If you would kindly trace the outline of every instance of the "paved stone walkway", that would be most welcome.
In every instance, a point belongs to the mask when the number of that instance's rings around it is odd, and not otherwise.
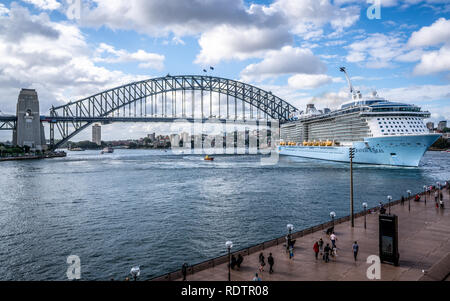
[[[312,281],[331,280],[363,281],[367,280],[366,273],[368,266],[366,260],[369,255],[378,255],[378,213],[374,213],[367,216],[367,229],[364,229],[364,217],[356,218],[355,223],[355,228],[351,229],[349,221],[335,226],[335,233],[337,237],[338,256],[335,261],[332,257],[330,262],[326,263],[320,259],[316,261],[313,250],[313,243],[322,237],[325,243],[331,243],[327,235],[322,232],[316,232],[297,239],[295,246],[293,259],[289,259],[282,244],[268,248],[263,251],[266,261],[265,271],[259,274],[263,281],[297,281],[308,280]],[[450,204],[448,191],[444,190],[444,201],[446,209],[436,209],[434,203],[434,197],[427,197],[427,205],[424,204],[423,199],[419,202],[411,201],[411,212],[408,212],[408,202],[391,207],[391,213],[398,215],[399,227],[399,242],[400,264],[399,268],[388,264],[381,264],[381,280],[385,281],[412,280],[417,280],[425,274],[421,270],[427,271],[434,264],[450,252]],[[232,270],[231,279],[237,281],[251,281],[259,267],[258,260],[259,252],[244,257],[240,271]],[[223,281],[228,279],[228,269],[226,263],[187,276],[189,280]],[[268,273],[267,258],[271,252],[275,260],[274,271],[273,275]],[[355,240],[359,245],[359,253],[357,262],[353,260],[352,245]]]

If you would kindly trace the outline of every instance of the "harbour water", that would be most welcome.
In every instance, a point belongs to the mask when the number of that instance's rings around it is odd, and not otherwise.
[[[286,234],[286,223],[292,223],[297,230],[329,220],[329,211],[335,211],[338,217],[349,214],[349,164],[298,158],[282,157],[277,165],[260,165],[261,156],[252,155],[230,156],[217,156],[214,162],[204,161],[202,156],[190,155],[174,155],[169,152],[149,150],[117,150],[112,154],[99,155],[99,151],[69,152],[67,157],[48,160],[7,162],[0,163],[0,280],[66,280],[67,256],[76,254],[81,260],[81,275],[83,280],[121,280],[127,277],[132,266],[140,265],[143,280],[180,268],[184,262],[192,264],[225,254],[225,241],[232,240],[236,250]],[[386,199],[387,193],[397,199],[409,189],[419,193],[423,185],[450,179],[450,153],[427,152],[419,168],[356,165],[354,171],[355,193],[355,209],[362,210],[361,203],[366,202],[373,206]]]

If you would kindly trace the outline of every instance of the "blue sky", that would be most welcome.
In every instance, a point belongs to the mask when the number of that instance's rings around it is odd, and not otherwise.
[[[119,0],[115,1],[99,0],[82,1],[75,19],[71,16],[74,1],[56,0],[0,1],[0,112],[14,113],[19,88],[37,88],[40,97],[42,114],[46,112],[50,106],[85,97],[108,88],[136,80],[169,74],[202,74],[202,69],[215,66],[214,75],[241,80],[269,90],[301,109],[308,103],[335,108],[347,99],[347,85],[337,67],[346,66],[353,80],[353,84],[365,94],[375,89],[385,98],[418,104],[432,113],[432,121],[450,119],[450,0],[381,0],[381,19],[368,19],[367,8],[377,4],[377,0],[275,0],[271,1],[231,0]],[[151,130],[148,126],[132,125],[118,136],[113,125],[105,134],[111,138],[142,135]]]

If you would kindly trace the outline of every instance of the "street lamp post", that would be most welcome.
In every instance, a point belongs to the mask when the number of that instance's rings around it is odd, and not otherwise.
[[[334,229],[334,219],[336,215],[336,214],[333,210],[331,213],[330,211],[330,216],[332,220],[332,226]]]
[[[368,205],[365,201],[362,205],[363,205],[364,211],[364,227],[366,230],[366,221],[367,209]]]
[[[232,246],[233,248],[233,243],[231,241],[227,241],[226,244],[225,243],[228,253],[228,281],[231,281],[231,250]]]
[[[427,186],[425,185],[423,186],[424,192],[424,198],[425,206],[427,203],[427,195],[426,197],[427,191]]]
[[[388,201],[389,215],[391,214],[391,206],[392,196],[388,195],[387,198]]]
[[[408,209],[410,212],[410,202],[411,194],[411,190],[407,190],[408,198]]]
[[[355,148],[349,148],[350,169],[350,201],[351,221],[351,226],[353,229],[354,225],[354,202],[353,183],[353,161],[355,154]]]
[[[135,282],[136,280],[137,282],[137,279],[140,275],[140,267],[138,266],[134,267],[133,266],[131,270],[130,273],[132,276]]]

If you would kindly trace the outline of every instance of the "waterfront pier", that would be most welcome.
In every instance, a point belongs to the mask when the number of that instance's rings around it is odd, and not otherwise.
[[[364,213],[356,214],[355,227],[351,228],[349,216],[334,221],[334,228],[337,239],[337,254],[336,259],[331,257],[329,262],[325,264],[320,255],[318,261],[314,257],[313,244],[321,238],[324,240],[324,246],[331,243],[329,237],[324,231],[331,226],[331,222],[293,233],[293,237],[296,241],[294,249],[294,256],[291,260],[286,250],[284,237],[273,240],[232,253],[236,256],[241,253],[244,257],[240,270],[231,270],[231,281],[251,281],[257,272],[260,278],[265,281],[368,281],[367,271],[371,264],[366,262],[367,258],[372,255],[379,255],[378,222],[379,212],[375,211],[367,215],[367,229],[364,228]],[[391,203],[391,213],[398,216],[398,225],[400,262],[398,266],[381,263],[381,281],[449,280],[450,266],[450,200],[448,187],[442,190],[444,198],[445,209],[436,208],[434,200],[434,191],[427,193],[427,202],[422,194],[419,202],[414,201],[414,195],[402,204],[398,201]],[[224,281],[228,279],[228,256],[224,256],[207,261],[189,268],[187,275],[187,281]],[[152,280],[181,280],[181,270]],[[269,274],[269,266],[266,259],[271,252],[275,261],[273,274]],[[259,255],[261,251],[264,255],[266,264],[262,273],[259,272]],[[355,240],[360,248],[356,263],[353,257],[352,246]],[[411,206],[409,211],[408,201]],[[238,245],[234,248],[240,249]]]

